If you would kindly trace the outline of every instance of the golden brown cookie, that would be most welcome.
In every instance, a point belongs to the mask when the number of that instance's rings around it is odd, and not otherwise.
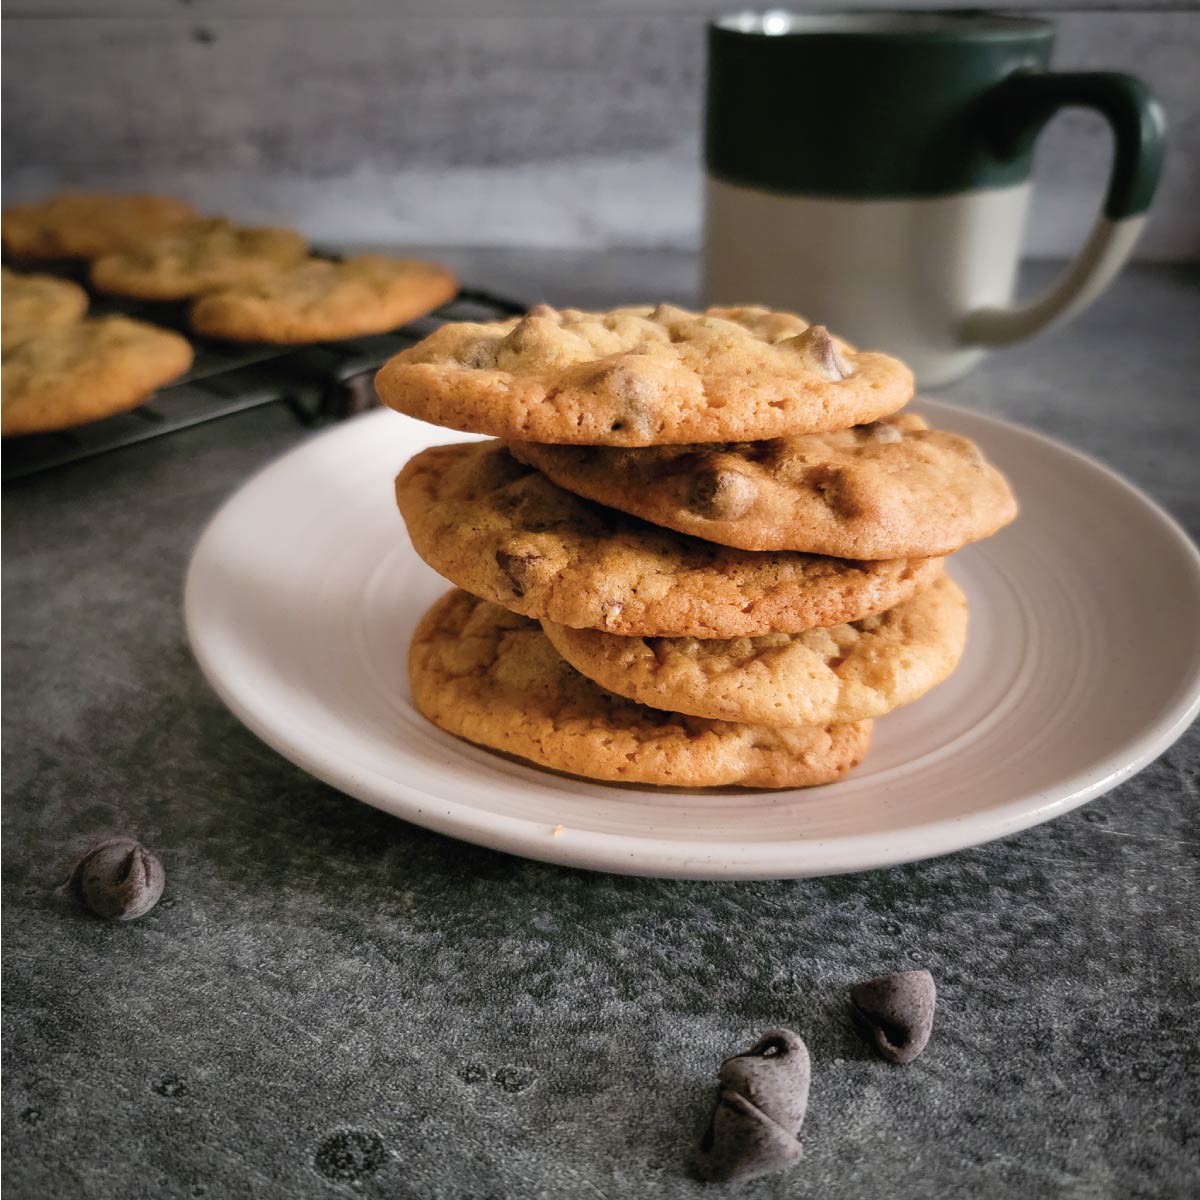
[[[438,600],[416,629],[410,651],[409,674],[415,707],[434,725],[466,740],[529,760],[544,767],[593,779],[691,788],[738,785],[763,788],[804,787],[831,782],[861,761],[868,747],[872,723],[793,729],[757,727],[666,713],[639,705],[607,692],[579,674],[559,656],[535,622],[458,590]]]
[[[155,390],[186,372],[192,361],[192,348],[186,339],[175,333],[120,316],[85,320],[26,342],[4,354],[2,377],[2,429],[4,436],[54,431],[90,422],[137,406]]]
[[[784,727],[853,722],[876,717],[915,700],[949,676],[959,661],[966,640],[967,606],[962,591],[944,574],[923,591],[887,611],[851,623],[794,634],[773,634],[730,640],[621,637],[593,629],[573,629],[543,620],[543,630],[558,652],[580,672],[603,687],[647,706],[714,719]]]
[[[196,210],[187,202],[168,196],[132,194],[69,193],[52,197],[43,201],[4,208],[0,221],[4,254],[21,259],[91,258],[119,250],[132,239],[152,236],[196,219]]]
[[[632,446],[758,439],[841,428],[883,417],[901,408],[912,395],[912,375],[902,363],[883,354],[858,352],[796,316],[760,308],[711,308],[700,314],[665,305],[597,313],[539,305],[522,318],[489,324],[450,323],[386,363],[375,380],[383,403],[431,423],[513,440],[551,443]]]
[[[431,312],[456,296],[459,284],[450,272],[437,264],[364,254],[339,262],[311,259],[260,280],[242,283],[202,295],[192,306],[191,327],[199,334],[224,339],[278,343],[302,343],[349,338],[384,332]]]
[[[290,229],[242,227],[220,217],[196,221],[167,232],[137,240],[120,250],[94,260],[89,277],[94,287],[106,293],[139,299],[167,301],[187,299],[218,288],[260,280],[276,272],[296,265],[306,255],[306,242],[302,235]]]
[[[0,349],[6,351],[43,333],[74,324],[81,319],[88,306],[88,297],[84,290],[70,281],[43,274],[20,274],[4,268],[0,274],[2,278],[2,294],[0,298]]]
[[[796,435],[768,441],[626,449],[510,443],[509,450],[520,460],[538,468],[565,489],[663,526],[725,545],[754,550],[793,550],[862,559],[944,555],[994,533],[1016,517],[1017,506],[1005,479],[967,438],[930,428],[915,414],[901,413],[874,423],[828,433]]]
[[[599,628],[627,636],[729,638],[773,632],[792,632],[854,620],[896,605],[931,581],[941,570],[940,559],[916,559],[863,563],[786,552],[756,553],[726,548],[659,528],[571,495],[511,457],[499,442],[474,442],[429,448],[412,458],[396,480],[396,497],[415,549],[435,570],[465,590],[526,615],[573,627]]]

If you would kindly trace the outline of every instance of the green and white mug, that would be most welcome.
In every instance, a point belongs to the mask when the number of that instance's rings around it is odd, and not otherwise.
[[[704,290],[707,303],[757,303],[797,311],[865,347],[889,351],[909,361],[920,383],[934,386],[965,375],[989,348],[1012,343],[1078,312],[1098,296],[1125,263],[1144,224],[1163,160],[1163,119],[1159,105],[1136,77],[1108,72],[1051,72],[1054,26],[1044,21],[971,13],[766,14],[733,15],[710,25],[706,129],[707,194],[704,251]],[[1055,112],[1074,105],[1098,110],[1113,128],[1115,153],[1103,210],[1079,254],[1050,291],[1028,303],[1013,304],[1035,139]]]

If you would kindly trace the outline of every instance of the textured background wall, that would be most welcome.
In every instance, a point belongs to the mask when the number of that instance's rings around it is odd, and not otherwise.
[[[732,7],[695,0],[561,0],[441,0],[9,0],[3,25],[3,174],[7,202],[62,185],[158,186],[190,195],[205,207],[253,219],[287,219],[322,239],[487,244],[690,246],[697,242],[700,214],[699,145],[705,18]],[[1200,11],[1195,4],[1097,3],[1068,10],[1028,1],[1007,7],[1042,9],[1059,24],[1057,64],[1073,68],[1121,68],[1140,74],[1159,93],[1169,115],[1171,143],[1166,174],[1141,253],[1150,258],[1200,257]],[[1038,255],[1066,254],[1077,245],[1097,208],[1110,154],[1108,130],[1098,118],[1074,110],[1058,118],[1041,143],[1028,249]]]

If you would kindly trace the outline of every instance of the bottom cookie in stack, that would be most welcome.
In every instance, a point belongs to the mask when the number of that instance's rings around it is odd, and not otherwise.
[[[560,656],[537,622],[456,589],[437,601],[414,633],[409,664],[413,701],[420,712],[435,725],[464,739],[570,774],[602,780],[693,788],[738,785],[761,788],[805,787],[831,782],[858,764],[868,750],[872,721],[786,728],[721,721],[662,711],[623,698],[587,679]]]

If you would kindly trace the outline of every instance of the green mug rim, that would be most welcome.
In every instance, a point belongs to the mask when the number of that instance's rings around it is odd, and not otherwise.
[[[1053,38],[1056,29],[1052,22],[1036,17],[1018,16],[984,10],[913,10],[901,9],[791,10],[779,8],[747,9],[709,20],[709,29],[722,36],[773,41],[803,38],[836,39],[938,41],[996,41]],[[786,26],[776,29],[765,29],[766,22],[773,17],[786,22]]]

